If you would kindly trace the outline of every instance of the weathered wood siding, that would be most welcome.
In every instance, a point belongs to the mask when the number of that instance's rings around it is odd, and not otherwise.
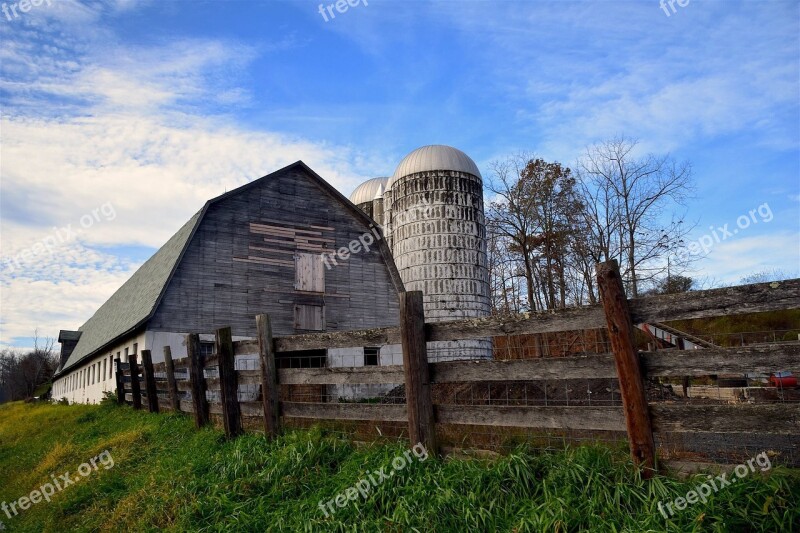
[[[298,290],[294,253],[318,254],[322,251],[330,252],[345,247],[370,231],[366,221],[358,217],[324,189],[302,169],[294,168],[256,184],[211,205],[191,241],[148,328],[155,331],[204,332],[231,325],[234,336],[256,336],[254,315],[264,313],[270,314],[275,335],[295,334],[295,306],[324,306],[325,329],[331,331],[398,325],[399,305],[395,287],[381,253],[375,244],[368,252],[361,251],[324,269],[324,293]],[[321,287],[320,280],[312,280],[304,289]]]

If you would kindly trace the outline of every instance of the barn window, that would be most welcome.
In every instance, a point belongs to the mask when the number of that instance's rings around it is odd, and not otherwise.
[[[200,355],[207,358],[212,356],[214,352],[214,348],[215,344],[214,342],[204,341],[200,341]]]
[[[134,355],[138,354],[138,343],[133,343],[133,353]]]
[[[377,366],[379,361],[379,355],[380,347],[364,347],[364,366]]]
[[[296,330],[319,331],[324,331],[324,307],[315,305],[295,305],[295,314],[294,326]]]
[[[324,293],[325,289],[325,270],[320,255],[299,253],[295,255],[295,272],[296,276],[295,285],[295,289],[299,291]]]
[[[289,368],[322,368],[327,366],[327,352],[324,348],[320,350],[310,350],[286,352],[280,352],[276,354],[276,367],[280,369]]]

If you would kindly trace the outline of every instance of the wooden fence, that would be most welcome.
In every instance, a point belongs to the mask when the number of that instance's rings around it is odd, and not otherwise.
[[[598,265],[598,284],[603,305],[568,309],[555,312],[424,323],[421,292],[401,293],[400,327],[273,337],[268,315],[256,316],[257,340],[232,342],[230,327],[216,330],[215,355],[201,358],[198,334],[186,335],[187,358],[172,361],[170,347],[165,348],[164,362],[153,364],[150,351],[142,350],[140,365],[133,355],[128,365],[117,360],[118,400],[154,412],[170,410],[192,413],[198,428],[208,423],[211,415],[221,416],[226,435],[233,437],[242,432],[242,417],[259,416],[268,438],[279,434],[282,417],[321,420],[407,422],[409,439],[437,451],[436,425],[445,424],[547,429],[576,429],[627,432],[632,456],[646,475],[655,469],[654,435],[678,432],[751,433],[800,436],[800,403],[716,405],[693,405],[647,402],[644,391],[646,378],[680,378],[721,374],[768,373],[778,370],[800,371],[800,343],[682,351],[635,352],[632,336],[634,323],[656,322],[800,308],[800,279],[703,291],[627,300],[615,262]],[[618,379],[623,405],[455,405],[433,404],[430,386],[445,383],[480,383],[597,378]],[[522,360],[449,361],[428,363],[426,343],[431,342],[550,332],[607,327],[613,354]],[[276,356],[285,352],[322,349],[389,345],[402,344],[403,365],[336,368],[277,369]],[[398,384],[405,384],[405,404],[298,402],[279,399],[278,385]],[[259,370],[236,370],[235,356],[258,355]],[[261,401],[238,401],[237,392],[242,384],[257,388]],[[180,392],[191,392],[191,401],[181,400]],[[208,402],[206,390],[219,400]]]

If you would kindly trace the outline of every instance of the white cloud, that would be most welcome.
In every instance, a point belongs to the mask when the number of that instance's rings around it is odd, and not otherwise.
[[[41,337],[57,337],[59,329],[76,329],[132,274],[138,265],[125,260],[95,250],[76,241],[59,247],[55,255],[44,254],[37,256],[36,261],[24,264],[23,268],[11,274],[5,264],[0,278],[0,300],[2,307],[0,322],[0,348],[13,343],[15,339],[32,337],[37,329]]]
[[[786,265],[794,265],[800,269],[800,232],[778,232],[765,235],[749,236],[738,236],[715,245],[710,251],[707,256],[694,265],[693,273],[713,273],[720,283],[738,284],[742,277],[759,271],[786,270]],[[796,270],[789,275],[800,275]]]
[[[84,24],[90,16],[100,17],[99,6],[70,3],[59,11],[60,19],[28,21],[5,33],[14,52],[3,55],[4,114],[0,119],[2,134],[0,183],[4,205],[0,225],[3,259],[12,258],[68,225],[79,229],[81,217],[109,203],[116,213],[112,221],[104,218],[67,243],[60,243],[54,255],[41,254],[12,270],[5,261],[0,267],[1,315],[0,346],[31,335],[38,328],[42,336],[56,336],[59,328],[75,328],[84,322],[140,265],[127,259],[116,257],[97,247],[160,246],[207,200],[293,162],[302,159],[340,190],[348,190],[367,177],[353,168],[369,166],[369,159],[350,147],[242,128],[225,116],[209,112],[209,105],[238,103],[249,100],[248,91],[236,85],[237,74],[257,55],[254,48],[227,42],[186,40],[165,43],[157,47],[119,47],[102,30],[58,35],[60,25]],[[115,8],[132,9],[131,3],[120,1]],[[54,39],[41,45],[44,33]]]
[[[517,107],[516,126],[540,141],[535,148],[549,157],[571,161],[586,145],[621,134],[642,139],[644,150],[661,153],[687,147],[699,141],[739,133],[753,135],[755,145],[782,150],[798,149],[797,128],[785,128],[785,115],[797,114],[799,65],[797,61],[797,4],[788,3],[748,3],[736,6],[711,2],[690,6],[668,19],[656,4],[595,2],[500,3],[438,4],[436,11],[444,22],[456,25],[474,44],[474,57],[484,63],[485,75],[479,83],[503,94]]]

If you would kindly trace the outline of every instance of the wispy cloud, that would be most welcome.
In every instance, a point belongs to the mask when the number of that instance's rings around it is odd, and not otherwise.
[[[694,265],[691,274],[695,276],[703,276],[713,272],[720,283],[737,284],[743,277],[757,272],[779,270],[784,271],[789,275],[800,276],[800,232],[776,232],[765,235],[740,237],[718,244],[707,256]]]
[[[125,252],[130,246],[158,247],[210,198],[301,158],[345,193],[366,177],[390,174],[402,155],[421,144],[444,141],[462,148],[482,164],[525,148],[570,165],[587,144],[621,134],[640,139],[642,151],[672,152],[702,164],[705,145],[746,135],[746,144],[730,144],[748,154],[763,150],[765,159],[794,158],[751,178],[728,169],[704,176],[709,189],[770,187],[781,194],[775,200],[776,217],[769,236],[749,236],[717,247],[701,267],[732,282],[754,270],[797,263],[798,234],[788,222],[797,218],[798,82],[798,6],[796,2],[695,3],[668,19],[654,2],[370,2],[369,7],[324,24],[313,3],[226,3],[213,6],[216,27],[193,17],[209,3],[55,0],[12,21],[0,19],[0,90],[2,141],[2,255],[11,255],[102,204],[112,202],[118,215],[112,223],[97,225],[58,251],[60,256],[11,275],[0,272],[2,307],[0,344],[31,335],[36,326],[49,333],[81,324],[138,266],[142,257]],[[273,16],[253,25],[256,38],[238,33],[252,18],[248,9],[263,9]],[[735,219],[739,206],[714,213],[714,220]],[[168,16],[174,16],[175,32],[164,32]]]
[[[59,327],[77,327],[137,269],[139,262],[105,252],[102,247],[160,246],[207,200],[301,158],[345,191],[370,176],[358,174],[353,165],[365,162],[358,150],[280,133],[246,129],[224,114],[226,107],[251,100],[250,89],[237,85],[238,77],[258,53],[255,47],[227,41],[179,39],[148,46],[121,46],[104,31],[67,32],[102,16],[107,6],[69,2],[47,18],[33,19],[4,32],[10,43],[4,52],[0,90],[3,99],[2,134],[2,256],[10,258],[51,234],[54,228],[77,222],[82,215],[108,202],[116,208],[115,220],[93,226],[74,241],[60,245],[55,255],[43,255],[17,269],[0,271],[3,311],[0,326],[0,345],[31,336],[36,329],[53,336]],[[122,1],[110,6],[116,10],[133,10],[139,5]]]

